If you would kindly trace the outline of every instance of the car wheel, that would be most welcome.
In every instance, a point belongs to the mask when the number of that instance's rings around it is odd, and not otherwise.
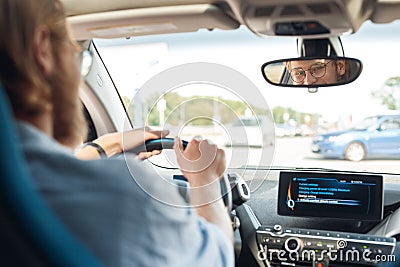
[[[364,146],[359,142],[353,142],[348,145],[345,151],[345,159],[352,161],[360,161],[365,158],[366,152]]]

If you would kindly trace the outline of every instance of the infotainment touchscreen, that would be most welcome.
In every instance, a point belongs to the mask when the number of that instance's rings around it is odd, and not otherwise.
[[[369,220],[378,220],[382,219],[383,209],[383,192],[382,183],[383,177],[378,175],[354,174],[326,172],[328,173],[304,172],[281,172],[280,175],[278,197],[278,214],[290,216],[311,217],[324,217],[344,219]]]

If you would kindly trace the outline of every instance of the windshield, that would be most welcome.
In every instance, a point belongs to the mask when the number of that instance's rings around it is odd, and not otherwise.
[[[400,140],[394,132],[371,132],[369,136],[353,136],[351,140],[333,137],[325,139],[318,136],[351,128],[366,129],[377,120],[377,115],[396,113],[400,106],[400,83],[387,83],[399,75],[398,60],[391,60],[397,54],[400,43],[400,22],[385,25],[375,25],[366,22],[356,34],[342,37],[343,44],[346,56],[357,58],[363,62],[363,72],[355,82],[343,86],[322,88],[316,93],[309,93],[306,88],[295,88],[275,87],[266,83],[261,74],[261,65],[267,61],[283,58],[297,57],[296,40],[291,38],[262,38],[256,36],[244,27],[231,31],[218,30],[166,35],[135,37],[129,39],[93,40],[114,82],[134,127],[146,126],[170,128],[171,136],[180,135],[184,140],[199,135],[212,140],[226,151],[231,167],[250,166],[268,167],[273,166],[323,168],[352,171],[381,172],[384,165],[385,172],[400,173]],[[170,158],[158,161],[157,156],[152,159],[162,166],[171,167]],[[202,80],[202,73],[214,77],[210,80]],[[391,102],[386,100],[392,96]]]

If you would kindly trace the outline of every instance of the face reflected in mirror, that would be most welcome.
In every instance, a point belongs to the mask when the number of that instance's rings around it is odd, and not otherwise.
[[[343,78],[346,71],[345,60],[332,60],[318,59],[316,60],[307,60],[289,61],[286,66],[286,67],[294,84],[302,84],[306,85],[321,84],[328,84],[335,83]]]
[[[355,80],[359,75],[363,66],[359,60],[348,58],[326,58],[300,58],[275,61],[264,64],[262,69],[264,77],[268,82],[274,85],[298,87],[318,87],[339,85],[346,84]]]

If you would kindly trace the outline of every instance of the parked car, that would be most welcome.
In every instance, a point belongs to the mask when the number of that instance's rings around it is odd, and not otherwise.
[[[352,161],[359,161],[368,158],[400,158],[400,114],[398,115],[386,115],[374,116],[366,118],[354,127],[347,130],[332,132],[320,135],[313,136],[312,151],[325,157],[336,158],[343,158]]]
[[[277,137],[293,137],[297,135],[300,135],[300,131],[296,131],[298,130],[294,127],[290,125],[286,124],[276,124],[275,127],[275,132]]]
[[[230,134],[230,142],[226,142],[226,146],[240,146],[257,147],[261,147],[272,146],[274,143],[274,131],[270,129],[272,129],[273,123],[271,119],[267,116],[254,116],[250,117],[244,117],[240,118],[235,121],[228,127],[228,131]]]

